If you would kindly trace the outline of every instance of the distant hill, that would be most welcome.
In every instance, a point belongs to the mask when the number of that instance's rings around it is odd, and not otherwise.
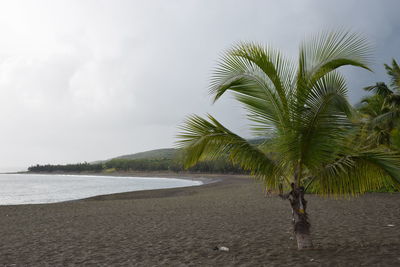
[[[115,157],[107,160],[102,160],[91,162],[91,164],[97,164],[104,163],[110,160],[117,159],[125,159],[129,160],[140,159],[172,159],[176,157],[178,152],[178,149],[172,148],[166,148],[162,149],[158,149],[142,152]],[[264,140],[265,142],[265,138],[253,138],[255,139],[250,139],[248,140],[251,144],[256,145],[261,144]]]
[[[137,153],[133,154],[124,155],[113,158],[111,159],[170,159],[174,158],[177,154],[179,150],[172,148],[166,148],[164,149],[159,149],[142,152]],[[265,142],[265,138],[256,138],[254,139],[250,139],[248,140],[251,144],[256,145],[261,144],[264,140]]]
[[[133,154],[124,155],[105,160],[101,160],[90,162],[90,164],[101,164],[114,159],[126,159],[130,160],[137,159],[173,159],[175,156],[178,150],[173,148],[166,148],[164,149],[159,149],[142,152],[137,153]]]
[[[178,150],[173,148],[168,148],[164,149],[159,149],[142,152],[137,153],[133,154],[125,155],[114,158],[112,159],[171,159],[175,157]]]

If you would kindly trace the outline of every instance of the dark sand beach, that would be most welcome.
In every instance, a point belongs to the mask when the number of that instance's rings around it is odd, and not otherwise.
[[[0,264],[4,266],[86,266],[292,266],[400,266],[400,194],[375,193],[348,200],[335,200],[307,195],[315,246],[314,250],[298,251],[293,237],[289,204],[277,197],[265,197],[261,186],[251,179],[236,177],[221,177],[219,182],[207,184],[197,187],[124,193],[90,198],[84,200],[53,204],[34,205],[0,206]],[[228,247],[230,252],[212,250],[219,245]]]

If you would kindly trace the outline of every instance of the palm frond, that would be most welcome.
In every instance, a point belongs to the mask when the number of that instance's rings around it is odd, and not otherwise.
[[[213,74],[210,86],[210,93],[216,102],[225,92],[229,90],[241,95],[257,99],[268,102],[271,107],[269,110],[274,109],[273,115],[275,121],[279,121],[283,123],[286,120],[288,107],[287,99],[288,91],[291,87],[293,79],[293,74],[292,67],[287,60],[284,59],[280,53],[270,48],[254,44],[243,43],[238,45],[224,54],[218,66]]]
[[[297,122],[296,129],[299,146],[299,154],[295,156],[309,168],[318,168],[322,162],[331,161],[335,156],[335,152],[338,146],[338,141],[342,140],[352,126],[352,122],[348,119],[353,115],[353,109],[346,99],[347,89],[343,76],[336,72],[331,72],[320,79],[311,90],[309,96],[304,102],[303,112],[296,112],[294,115]],[[292,144],[295,142],[288,142]]]
[[[276,50],[272,49],[269,47],[263,47],[259,45],[255,44],[243,44],[238,46],[231,51],[232,55],[246,60],[252,64],[254,64],[263,71],[272,83],[276,92],[279,96],[282,103],[285,108],[287,108],[287,95],[288,91],[292,85],[293,77],[293,70],[289,62]]]
[[[207,120],[195,115],[188,118],[181,128],[182,132],[177,136],[181,139],[177,142],[181,148],[183,148],[186,156],[184,160],[185,167],[189,167],[194,165],[198,162],[207,159],[211,160],[227,154],[233,164],[237,164],[245,170],[248,170],[253,175],[261,179],[271,188],[277,188],[279,182],[280,172],[278,165],[264,153],[255,146],[251,144],[246,140],[228,130],[214,118],[209,114]]]
[[[397,153],[378,150],[371,150],[341,157],[331,164],[326,165],[322,171],[316,174],[309,188],[313,192],[325,195],[356,195],[370,191],[377,190],[386,187],[400,188],[400,155]]]
[[[372,86],[365,87],[364,90],[371,92],[372,92],[377,95],[379,95],[383,97],[386,97],[394,93],[393,92],[393,91],[389,89],[387,85],[385,83],[381,82],[379,82]]]
[[[280,110],[276,108],[268,101],[263,100],[245,95],[239,94],[235,94],[235,98],[243,104],[248,113],[247,114],[248,119],[253,122],[251,129],[256,136],[265,136],[266,134],[271,135],[279,128],[283,129],[286,125],[286,123],[282,123],[282,120],[280,120]]]
[[[302,43],[300,50],[297,85],[299,91],[303,91],[313,86],[313,83],[328,73],[335,70],[340,67],[345,66],[351,66],[360,67],[369,70],[368,65],[370,61],[371,49],[366,39],[358,34],[342,30],[343,31],[327,32],[314,36],[310,41]]]
[[[382,114],[385,104],[385,98],[380,95],[371,95],[373,96],[364,97],[361,101],[359,105],[357,107],[358,109],[361,113],[366,115],[371,118],[374,118]]]
[[[400,118],[400,110],[398,109],[393,109],[377,116],[371,120],[371,124],[374,125],[381,125],[384,123],[392,122],[393,121]]]
[[[391,84],[396,90],[400,90],[400,68],[395,59],[393,59],[392,62],[392,66],[390,66],[386,64],[384,64],[386,71],[387,69],[387,74],[390,76],[391,80]]]

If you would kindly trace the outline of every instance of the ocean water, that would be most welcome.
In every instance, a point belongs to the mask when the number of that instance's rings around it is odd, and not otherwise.
[[[165,178],[149,178],[127,177],[76,175],[47,175],[25,174],[0,174],[0,205],[38,204],[41,203],[53,203],[80,199],[100,195],[125,192],[155,189],[184,187],[201,185],[203,182],[183,179]]]

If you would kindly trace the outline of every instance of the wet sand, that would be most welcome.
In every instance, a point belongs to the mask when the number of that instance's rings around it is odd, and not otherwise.
[[[307,251],[298,251],[293,236],[289,203],[276,197],[265,197],[261,186],[251,179],[240,177],[219,177],[220,182],[206,184],[198,187],[159,190],[125,193],[94,197],[89,199],[53,204],[6,206],[0,206],[0,266],[64,266],[69,265],[122,266],[400,266],[400,194],[375,193],[348,200],[334,200],[308,195],[312,232],[316,249]],[[229,247],[230,251],[226,252],[213,250],[218,245]]]

